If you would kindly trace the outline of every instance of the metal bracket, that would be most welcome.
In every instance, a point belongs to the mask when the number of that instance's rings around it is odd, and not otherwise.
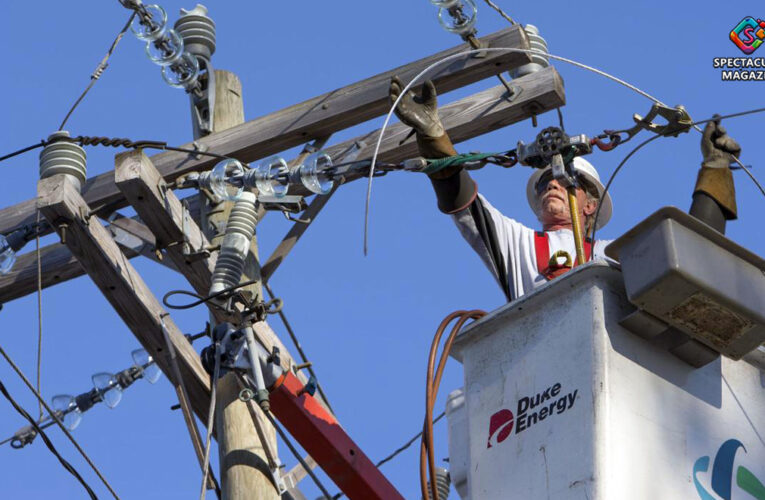
[[[198,54],[196,56],[200,66],[200,70],[205,72],[207,78],[199,78],[200,85],[201,89],[199,93],[195,92],[190,93],[194,134],[195,138],[212,133],[214,118],[215,88],[215,73],[210,60]]]
[[[610,151],[619,145],[629,141],[642,130],[646,130],[662,136],[676,137],[681,133],[687,133],[693,125],[693,121],[684,107],[680,105],[673,108],[658,104],[653,104],[651,110],[644,118],[637,114],[632,115],[635,124],[632,128],[621,130],[605,130],[603,135],[592,139],[592,144],[604,151]],[[667,123],[663,125],[658,124],[653,121],[658,116],[666,119]],[[605,138],[609,138],[609,142],[603,142]]]

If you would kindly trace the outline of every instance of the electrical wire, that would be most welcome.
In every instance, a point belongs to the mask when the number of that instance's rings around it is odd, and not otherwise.
[[[307,358],[298,339],[286,317],[283,310],[279,310],[278,314],[284,325],[290,337],[300,356],[303,363],[308,363]],[[307,367],[309,373],[316,381],[316,385],[320,395],[330,412],[334,415],[334,411],[330,404],[316,375],[310,363]],[[264,287],[272,300],[275,296],[268,283],[264,283]]]
[[[64,468],[73,476],[77,479],[80,484],[84,487],[91,499],[97,500],[98,498],[92,489],[72,465],[62,457],[48,437],[46,433],[41,429],[37,423],[11,396],[2,382],[0,382],[0,393],[9,401],[16,411],[24,417],[34,427],[35,431],[39,434],[50,451],[59,461]]]
[[[108,61],[122,38],[131,24],[137,12],[133,12],[129,17],[128,21],[117,35],[107,52],[90,77],[91,79],[86,88],[72,106],[62,122],[58,130],[63,130],[66,123],[74,111],[90,90],[101,76],[108,66]]]
[[[46,141],[42,140],[40,142],[20,149],[18,150],[0,157],[0,162],[4,161],[11,158],[27,152],[38,148],[46,146]]]
[[[441,59],[433,63],[421,71],[405,86],[387,114],[377,140],[369,171],[365,210],[363,248],[364,255],[368,255],[368,243],[369,209],[371,198],[372,181],[377,158],[384,134],[390,120],[401,99],[405,96],[414,84],[435,67],[455,59],[470,56],[477,53],[499,52],[501,53],[514,52],[545,56],[545,57],[561,61],[592,72],[605,77],[632,90],[658,104],[665,106],[661,101],[635,86],[606,72],[574,60],[533,49],[503,48],[483,48],[481,49],[464,51]]]
[[[210,405],[208,411],[207,428],[204,455],[203,464],[203,475],[201,487],[200,500],[204,500],[208,478],[208,474],[210,450],[212,433],[212,427],[214,423],[215,408],[216,404],[217,383],[220,376],[221,352],[221,348],[220,343],[216,341],[214,344],[215,348],[215,361],[211,385]]]
[[[182,310],[189,309],[236,290],[256,283],[260,280],[254,279],[229,287],[205,297],[198,294],[197,293],[184,290],[173,290],[166,293],[163,297],[162,301],[165,306],[171,309]],[[175,295],[182,295],[194,297],[199,300],[186,304],[181,304],[177,305],[168,303],[168,299]]]
[[[405,443],[390,454],[376,463],[376,467],[380,467],[384,464],[390,461],[400,454],[406,450],[416,441],[423,435],[423,431],[422,430]],[[447,414],[444,410],[442,413],[437,416],[433,419],[433,425],[439,421]],[[333,500],[337,500],[345,495],[342,493],[338,493],[332,497]]]
[[[487,313],[481,310],[473,310],[469,311],[459,310],[448,315],[440,324],[434,337],[429,354],[426,379],[426,395],[425,416],[420,451],[420,482],[422,498],[430,498],[434,500],[440,500],[435,479],[436,475],[433,439],[433,409],[443,373],[454,340],[466,322],[471,319],[476,320],[484,317]],[[446,328],[454,319],[458,319],[445,342],[437,368],[435,366],[435,359],[441,339]],[[428,483],[430,483],[430,496],[428,492]]]
[[[0,346],[0,353],[28,388],[43,405],[47,411],[78,451],[109,491],[113,495],[115,499],[119,500],[119,497],[99,470],[74,438],[67,428],[63,424],[56,414],[48,405],[41,396],[35,389],[23,373],[8,355],[4,349]]]
[[[42,347],[43,328],[42,319],[42,281],[41,262],[40,239],[39,232],[36,232],[35,238],[36,242],[37,290],[38,327],[37,363],[36,364],[36,388],[38,393],[42,393],[41,388],[41,369]],[[42,419],[44,412],[42,404],[38,400],[39,419]],[[40,211],[38,208],[36,218],[36,223],[39,228],[40,222]]]
[[[609,178],[605,186],[601,199],[605,198],[616,176],[630,158],[643,147],[654,140],[665,136],[659,135],[654,135],[641,143],[628,153],[614,171]],[[719,115],[711,118],[694,122],[689,126],[699,130],[699,125],[714,121],[735,118],[758,113],[765,112],[765,108],[757,108],[755,109],[719,116]],[[734,160],[749,176],[765,197],[765,190],[750,171],[750,169],[746,168],[738,158],[734,156]],[[596,211],[593,225],[592,240],[596,242],[595,237],[596,229],[601,207],[600,202]],[[589,259],[592,260],[594,252]]]
[[[512,25],[516,25],[518,23],[514,20],[507,14],[496,4],[490,0],[485,0],[485,1],[490,7],[496,11],[505,19]]]
[[[315,474],[310,466],[305,461],[300,454],[282,428],[278,424],[270,411],[264,411],[264,413],[283,441],[287,446],[292,454],[294,455],[306,472],[311,478],[327,500],[332,498],[330,494]]]

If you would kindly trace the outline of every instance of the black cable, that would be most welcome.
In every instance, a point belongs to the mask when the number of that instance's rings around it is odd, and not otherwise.
[[[42,439],[48,448],[56,457],[64,468],[79,481],[88,493],[91,499],[97,500],[98,498],[92,489],[72,465],[61,456],[47,435],[37,423],[11,396],[2,382],[0,382],[0,391],[3,395],[11,404],[17,412],[23,416],[35,429]]]
[[[327,499],[331,498],[331,495],[311,469],[294,446],[284,431],[277,423],[270,411],[264,411],[264,413],[272,425],[276,430],[284,442],[302,466],[306,472],[311,478]]]
[[[308,363],[307,358],[297,337],[291,327],[283,311],[280,310],[278,313],[290,337],[300,356],[303,363]],[[334,411],[329,402],[325,394],[317,376],[313,370],[312,366],[308,365],[307,368],[310,374],[316,381],[317,388],[319,393],[330,412],[334,415]],[[263,283],[264,287],[272,300],[274,298],[274,294],[268,283]]]
[[[46,141],[42,140],[41,139],[40,143],[34,144],[16,151],[0,157],[0,162],[4,161],[8,159],[24,153],[46,145]]]
[[[663,136],[659,135],[654,135],[641,143],[632,150],[630,152],[620,163],[610,177],[601,196],[601,200],[605,198],[612,183],[615,177],[628,160],[640,149],[649,143]],[[593,224],[593,229],[591,238],[593,242],[596,241],[595,237],[598,220],[602,204],[598,202],[598,207],[596,211],[595,218]],[[595,252],[591,252],[590,260],[592,260]]]
[[[388,462],[407,449],[422,436],[423,432],[421,431],[404,444],[389,455],[379,461],[375,464],[378,468],[382,465]],[[444,411],[433,419],[433,424],[437,423],[440,420],[446,415],[445,411]],[[339,493],[332,497],[331,496],[332,500],[336,500],[342,497],[344,493]]]
[[[644,146],[656,139],[668,136],[654,135],[637,146],[622,160],[610,177],[605,186],[601,199],[604,199],[615,177],[629,159],[639,150]],[[718,115],[711,118],[694,122],[688,126],[688,128],[714,121],[739,117],[756,113],[765,112],[765,108],[759,108],[721,116]],[[599,202],[593,225],[592,241],[596,241],[595,234],[600,211],[602,205]],[[765,192],[757,181],[753,177],[750,172],[747,171],[752,179],[765,196]],[[594,251],[589,259],[592,260],[594,255]]]
[[[164,295],[162,301],[165,306],[171,309],[181,310],[193,308],[201,304],[238,289],[244,287],[251,285],[259,281],[258,279],[253,279],[222,290],[213,294],[204,297],[196,293],[183,290],[172,290]],[[167,302],[167,299],[174,295],[184,295],[193,297],[198,299],[197,301],[186,304],[174,305]]]
[[[104,57],[91,75],[91,80],[85,89],[72,106],[62,122],[58,130],[63,130],[66,123],[74,111],[106,69],[108,65],[108,60],[111,56],[125,33],[130,26],[137,12],[133,12],[130,16],[127,22],[117,35]]]
[[[422,431],[413,437],[406,443],[386,457],[378,462],[377,462],[376,466],[379,467],[385,463],[391,460],[411,446],[411,445],[423,435]],[[444,411],[433,419],[434,424],[440,420],[446,415],[445,411]]]

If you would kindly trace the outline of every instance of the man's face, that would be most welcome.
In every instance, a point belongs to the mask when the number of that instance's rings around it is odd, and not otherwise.
[[[540,208],[539,213],[539,218],[545,228],[553,226],[571,226],[571,216],[566,189],[550,176],[543,176],[537,186],[537,202]],[[580,186],[576,190],[578,207],[583,224],[585,216],[594,214],[597,207],[597,201],[592,200],[588,200],[585,192]]]

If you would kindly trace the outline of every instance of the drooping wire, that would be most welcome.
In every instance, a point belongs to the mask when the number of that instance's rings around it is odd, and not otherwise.
[[[226,288],[205,297],[198,294],[197,293],[184,290],[173,290],[164,294],[162,301],[165,306],[171,309],[182,310],[192,308],[238,289],[254,284],[260,280],[256,279],[240,283],[240,284]],[[167,301],[173,295],[184,295],[193,297],[199,299],[195,301],[187,304],[171,304]]]
[[[378,136],[369,171],[365,208],[363,245],[364,255],[368,254],[369,207],[371,199],[372,180],[374,176],[374,170],[384,133],[392,116],[400,101],[407,93],[415,83],[419,81],[422,77],[434,68],[449,61],[478,53],[497,52],[503,53],[512,52],[541,55],[553,59],[558,60],[595,73],[611,80],[632,90],[658,104],[665,106],[661,101],[635,86],[606,72],[574,60],[533,49],[503,48],[483,48],[481,49],[465,51],[445,57],[431,64],[415,76],[403,89],[386,116],[382,127]]]
[[[122,38],[131,24],[137,12],[133,12],[130,16],[127,22],[115,38],[107,52],[90,77],[91,79],[89,83],[85,89],[69,110],[62,122],[58,130],[63,130],[66,123],[74,111],[92,87],[101,76],[108,66],[108,61]]]
[[[73,476],[74,476],[87,492],[91,499],[97,500],[98,498],[92,489],[75,468],[66,460],[62,457],[48,437],[44,430],[38,424],[14,399],[9,393],[3,383],[0,381],[0,393],[9,401],[16,411],[24,417],[41,437],[47,447],[51,452],[59,461],[64,468]]]
[[[300,356],[303,363],[308,363],[307,358],[302,348],[302,346],[294,332],[283,311],[279,309],[278,314],[284,325],[290,337]],[[319,393],[330,412],[334,415],[334,411],[330,404],[316,375],[310,363],[307,367],[309,373],[316,381],[317,388]],[[264,287],[269,295],[270,299],[274,299],[275,296],[268,283],[264,283]]]
[[[30,382],[1,346],[0,347],[0,353],[28,388],[43,405],[49,414],[71,442],[109,491],[113,495],[115,499],[119,500],[119,497],[102,474],[69,431],[63,424],[56,414],[48,405],[43,398],[35,389]]]

